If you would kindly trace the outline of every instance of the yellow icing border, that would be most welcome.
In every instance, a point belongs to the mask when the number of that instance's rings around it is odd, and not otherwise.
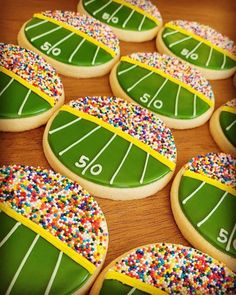
[[[38,88],[34,86],[19,76],[13,72],[1,66],[0,67],[0,72],[2,72],[12,78],[19,82],[19,83],[23,85],[29,89],[30,89],[35,93],[37,94],[45,100],[52,106],[54,106],[55,102],[54,99],[43,92]]]
[[[138,289],[139,290],[146,292],[153,295],[165,295],[169,294],[165,292],[160,289],[148,284],[141,281],[135,278],[132,278],[127,275],[110,270],[110,271],[107,272],[105,276],[105,279],[111,279],[116,280],[122,283]]]
[[[194,94],[195,94],[201,99],[205,102],[211,107],[214,107],[214,101],[209,99],[209,98],[201,93],[202,92],[197,91],[187,84],[184,83],[161,70],[154,67],[138,61],[127,56],[123,56],[120,60],[121,61],[129,62],[129,63],[137,65],[148,70],[152,71],[173,82],[176,84],[177,84]]]
[[[33,15],[33,17],[48,21],[66,29],[82,37],[90,42],[103,49],[107,52],[113,57],[117,56],[116,55],[116,52],[112,50],[112,49],[101,42],[98,41],[94,38],[80,31],[72,26],[60,21],[56,20],[56,19],[45,16],[43,14],[37,13]]]
[[[175,163],[171,161],[167,158],[144,143],[124,132],[122,130],[111,125],[98,118],[87,113],[82,112],[68,105],[64,105],[59,109],[61,110],[69,112],[84,119],[88,120],[116,134],[130,142],[146,152],[153,156],[153,157],[161,162],[170,168],[170,170],[174,170],[176,165]]]
[[[158,25],[160,25],[161,21],[160,23],[159,19],[155,18],[155,17],[144,10],[134,5],[123,0],[114,0],[112,1],[123,5],[130,8],[130,9],[134,10],[139,13],[145,16],[153,21]]]
[[[207,45],[216,50],[229,57],[233,60],[236,61],[236,56],[231,53],[230,52],[215,45],[209,41],[193,33],[186,30],[181,27],[168,23],[164,25],[166,26],[164,27],[169,28],[178,31],[188,36],[190,36],[199,41],[206,44]]]
[[[29,219],[18,213],[9,207],[8,205],[0,203],[0,210],[2,211],[9,216],[17,221],[22,223],[25,226],[29,228],[33,231],[38,234],[58,249],[64,253],[76,262],[85,268],[91,274],[93,274],[96,270],[96,266],[94,265],[89,261],[64,243],[47,231],[40,226]]]
[[[223,106],[219,108],[221,109],[219,110],[229,112],[235,114],[236,114],[236,108],[234,107],[227,106]]]
[[[183,174],[183,176],[185,176],[199,180],[203,181],[216,187],[223,190],[228,192],[233,195],[236,196],[236,189],[235,189],[232,187],[224,184],[217,180],[209,178],[208,176],[198,173],[188,170],[186,170]]]

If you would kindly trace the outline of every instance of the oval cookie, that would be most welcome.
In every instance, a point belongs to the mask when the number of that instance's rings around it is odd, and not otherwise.
[[[193,65],[199,69],[207,79],[211,79],[214,80],[227,78],[233,75],[236,70],[236,47],[233,41],[208,26],[193,22],[181,20],[177,20],[166,23],[164,27],[159,31],[157,39],[157,47],[159,52],[173,55]]]
[[[222,153],[217,154],[213,153],[209,153],[205,155],[201,155],[191,159],[178,173],[172,185],[171,192],[171,204],[173,213],[177,224],[185,238],[197,248],[211,255],[217,259],[223,262],[235,271],[236,269],[236,217],[235,213],[236,203],[236,158],[226,154]]]
[[[171,131],[154,115],[143,108],[115,97],[84,97],[66,104],[52,117],[45,130],[43,144],[45,154],[51,166],[56,170],[62,172],[72,179],[76,180],[93,194],[100,197],[123,200],[130,199],[143,198],[155,193],[167,184],[173,174],[176,160],[176,148]]]
[[[42,57],[27,49],[11,44],[0,43],[0,131],[24,131],[38,127],[46,123],[49,118],[64,102],[64,92],[62,83],[54,68],[45,61]]]
[[[233,99],[222,106],[215,111],[210,121],[210,128],[211,134],[213,137],[218,146],[220,147],[222,151],[236,155],[236,99]]]
[[[47,11],[34,14],[32,19],[25,23],[22,27],[18,35],[18,40],[19,44],[35,51],[39,53],[43,56],[63,75],[80,78],[101,76],[108,73],[119,56],[119,41],[110,28],[98,21],[90,17],[82,16],[77,13],[68,11],[57,11]]]
[[[208,81],[201,75],[199,71],[195,69],[186,63],[181,61],[177,58],[159,54],[160,53],[134,53],[128,56],[123,56],[118,64],[115,65],[110,75],[110,85],[115,96],[126,98],[129,101],[135,102],[155,113],[170,127],[178,129],[183,129],[196,127],[205,123],[210,117],[214,108],[214,94]]]
[[[110,295],[111,289],[115,295],[130,294],[144,295],[149,294],[156,295],[179,294],[184,294],[188,295],[195,294],[224,294],[233,295],[235,290],[236,275],[223,264],[212,258],[206,254],[192,248],[179,245],[163,243],[159,243],[139,247],[124,254],[109,264],[99,276],[90,292],[90,295]]]
[[[140,42],[147,41],[152,39],[156,36],[158,31],[162,25],[162,18],[156,6],[152,4],[149,0],[145,1],[141,0],[81,0],[78,5],[78,10],[81,14],[85,14],[91,16],[108,25],[109,25],[118,37],[121,40],[129,42]]]
[[[30,292],[34,294],[76,294],[84,294],[88,290],[101,268],[104,261],[107,249],[108,239],[107,225],[103,213],[95,200],[76,183],[63,176],[50,170],[19,165],[1,166],[0,173],[0,220],[1,224],[0,233],[0,253],[1,259],[0,270],[1,274],[0,279],[0,294],[24,294]]]

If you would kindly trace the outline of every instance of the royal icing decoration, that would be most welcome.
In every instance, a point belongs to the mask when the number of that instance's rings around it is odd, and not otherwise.
[[[222,130],[225,136],[230,143],[235,147],[236,147],[236,135],[235,137],[236,131],[236,99],[232,99],[234,100],[229,101],[223,106],[220,107],[220,117],[219,115],[220,125]]]
[[[116,74],[119,84],[129,97],[130,97],[136,102],[156,113],[173,118],[186,119],[191,119],[197,117],[206,112],[209,108],[214,106],[214,95],[209,83],[200,73],[200,72],[186,63],[176,58],[165,55],[161,55],[158,53],[135,53],[128,56],[122,57],[117,69]]]
[[[236,47],[233,41],[208,26],[200,24],[196,22],[192,22],[180,20],[172,21],[166,24],[162,33],[162,39],[169,50],[177,56],[197,66],[209,69],[222,70],[226,70],[236,66]]]
[[[224,294],[234,294],[236,277],[234,273],[227,268],[221,263],[215,260],[206,254],[192,248],[186,247],[180,245],[166,244],[153,244],[137,248],[126,255],[116,262],[114,266],[109,269],[105,275],[102,287],[99,293],[101,295],[109,294],[109,290],[116,290],[117,294],[131,294],[137,290],[141,294],[152,294],[161,295],[178,293],[179,294],[211,294],[215,293]]]
[[[119,54],[119,41],[109,27],[90,17],[80,15],[74,12],[54,10],[56,11],[47,11],[34,14],[33,18],[26,24],[24,31],[26,37],[31,44],[43,53],[50,57],[64,63],[80,66],[92,66],[104,64]]]
[[[136,32],[149,30],[158,26],[162,23],[162,19],[160,13],[155,5],[153,5],[150,1],[136,0],[112,0],[106,1],[92,0],[82,0],[83,7],[88,14],[105,23],[109,25],[120,29],[127,30],[138,31]]]
[[[217,154],[209,153],[194,158],[185,165],[179,188],[179,201],[184,214],[189,221],[198,232],[210,243],[221,251],[235,258],[236,256],[236,220],[235,216],[236,198],[236,159],[229,155],[222,153]]]
[[[107,230],[104,216],[96,201],[76,183],[71,181],[67,178],[49,170],[44,170],[27,166],[14,165],[12,166],[2,166],[0,175],[1,179],[0,196],[0,210],[12,218],[29,228],[86,269],[92,275],[97,267],[101,266],[107,245]]]
[[[48,139],[49,145],[57,159],[75,173],[91,181],[99,183],[106,186],[123,187],[134,187],[149,183],[163,176],[175,168],[176,150],[173,137],[170,130],[156,116],[144,109],[136,105],[128,103],[121,99],[113,97],[85,97],[74,101],[70,101],[68,105],[63,106],[58,114],[54,119],[50,127],[48,134]],[[109,161],[112,155],[113,161]],[[135,172],[132,166],[135,164]],[[64,140],[60,141],[63,136]],[[96,145],[92,144],[96,141]]]
[[[15,45],[0,43],[0,97],[1,109],[0,116],[4,118],[19,117],[29,116],[35,114],[48,110],[58,102],[63,93],[63,86],[60,78],[56,73],[54,68],[47,63],[43,58],[31,51]]]

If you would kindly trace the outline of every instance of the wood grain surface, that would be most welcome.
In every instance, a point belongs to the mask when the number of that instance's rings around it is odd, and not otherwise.
[[[113,259],[132,248],[150,243],[161,242],[179,243],[185,245],[189,245],[187,241],[183,238],[173,219],[170,204],[170,192],[171,182],[164,189],[153,196],[137,201],[112,201],[104,199],[97,199],[105,214],[109,229],[110,239],[108,254],[106,260],[106,265]],[[183,19],[197,21],[209,25],[236,41],[235,20],[236,0],[226,0],[222,1],[201,0],[197,1],[192,0],[162,0],[156,1],[152,0],[158,7],[165,22],[175,19]],[[0,41],[16,44],[16,36],[23,23],[29,19],[36,12],[51,9],[76,10],[77,0],[0,0],[1,7],[0,30]],[[50,168],[42,149],[43,126],[32,131],[17,133],[0,133],[1,148],[0,153],[0,164],[23,164]],[[173,130],[178,152],[177,172],[184,163],[194,156],[200,153],[215,152],[219,151],[209,132],[209,124],[207,123],[201,127],[190,130]],[[62,76],[67,102],[78,97],[92,95],[112,95],[109,84],[108,75],[100,78],[86,79],[75,79]],[[236,91],[231,78],[226,80],[211,81],[216,100],[216,107],[236,96]],[[121,42],[121,56],[137,51],[155,52],[155,40],[143,43],[129,43]]]

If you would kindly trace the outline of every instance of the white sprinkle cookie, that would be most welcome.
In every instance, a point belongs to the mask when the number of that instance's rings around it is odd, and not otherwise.
[[[43,144],[45,155],[50,165],[57,171],[78,182],[95,196],[119,200],[144,198],[155,193],[164,187],[172,177],[176,163],[176,148],[172,133],[159,118],[147,110],[135,104],[128,103],[122,99],[114,97],[84,97],[70,102],[62,107],[49,121],[44,133]]]
[[[236,99],[233,99],[220,107],[215,111],[210,121],[210,131],[213,138],[222,151],[226,153],[229,153],[236,156]]]
[[[167,22],[165,25],[159,32],[156,42],[159,53],[164,53],[175,56],[193,65],[199,69],[206,78],[212,80],[225,79],[233,75],[236,71],[236,46],[232,40],[211,28],[211,27],[195,22],[180,20]]]
[[[236,158],[228,154],[220,153],[209,153],[205,155],[200,155],[193,158],[180,170],[174,180],[171,190],[171,205],[175,220],[184,237],[195,247],[207,253],[218,260],[223,262],[234,271],[236,271],[236,216],[235,212],[236,204]]]
[[[16,45],[0,43],[0,131],[16,132],[28,130],[36,128],[46,123],[50,117],[64,102],[64,92],[62,83],[54,68],[50,65],[41,57],[37,54],[29,50]]]
[[[96,201],[78,184],[61,175],[50,170],[20,165],[1,166],[0,171],[0,255],[1,259],[0,268],[1,275],[0,280],[0,294],[24,294],[28,293],[35,294],[86,294],[101,269],[105,259],[108,245],[108,233],[106,221],[103,213]]]
[[[146,41],[151,40],[156,37],[158,31],[162,25],[162,18],[157,8],[151,1],[147,0],[80,0],[78,7],[78,11],[83,14],[93,17],[106,24],[110,26],[119,39],[124,41],[131,42],[142,42]]]
[[[102,76],[108,73],[119,57],[119,40],[108,26],[92,18],[75,12],[55,10],[56,11],[47,11],[34,14],[32,19],[31,19],[23,25],[18,35],[18,43],[23,46],[39,53],[54,66],[61,74],[72,77],[83,78]]]
[[[206,122],[212,114],[214,109],[214,95],[211,87],[209,83],[202,75],[199,71],[187,63],[180,60],[172,56],[162,55],[156,52],[152,53],[134,53],[127,56],[123,56],[119,62],[113,68],[110,75],[110,85],[114,95],[120,97],[124,98],[129,101],[137,103],[158,115],[166,124],[169,128],[184,129],[198,127]]]
[[[149,294],[156,295],[181,294],[189,295],[198,294],[220,294],[235,295],[235,288],[236,276],[234,272],[221,263],[204,253],[192,248],[174,244],[161,243],[142,246],[134,249],[122,255],[110,263],[101,273],[90,291],[89,295],[110,295],[112,289],[112,294],[121,295],[145,295]]]

